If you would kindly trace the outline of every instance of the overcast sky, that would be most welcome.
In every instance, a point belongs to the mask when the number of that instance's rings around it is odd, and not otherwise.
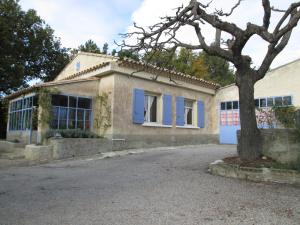
[[[173,13],[172,9],[183,4],[187,4],[190,0],[93,0],[21,0],[20,3],[24,10],[31,8],[35,9],[38,13],[55,31],[55,35],[61,38],[62,46],[75,48],[89,39],[94,40],[100,47],[107,41],[110,45],[110,51],[113,47],[113,40],[120,40],[118,34],[131,30],[131,26],[134,21],[143,26],[150,25],[158,21],[160,16],[169,15]],[[229,20],[244,28],[248,21],[254,22],[260,24],[262,23],[262,13],[261,0],[244,0]],[[273,68],[298,58],[300,58],[300,25],[294,31],[289,44],[285,50],[275,60],[272,65]],[[259,65],[268,46],[258,38],[252,38],[250,42],[246,47],[244,53],[250,55],[253,59],[255,65]],[[211,10],[223,8],[224,12],[230,10],[230,6],[235,4],[238,0],[214,0]],[[195,35],[193,31],[189,29],[183,29],[179,34],[179,38],[191,44],[196,41]],[[289,3],[293,2],[293,0],[273,0],[272,3],[275,7],[283,9],[288,7]],[[214,32],[208,28],[204,31],[208,40],[212,40]],[[281,14],[275,13],[273,23]]]

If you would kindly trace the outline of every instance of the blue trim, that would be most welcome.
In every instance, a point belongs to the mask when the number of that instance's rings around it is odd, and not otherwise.
[[[203,128],[204,128],[205,124],[205,113],[204,102],[202,101],[198,101],[197,103],[198,111],[197,109],[198,113],[198,127]]]
[[[177,96],[176,99],[176,125],[179,126],[183,126],[185,125],[184,116],[184,98],[180,96]]]
[[[144,90],[138,89],[134,89],[133,92],[133,111],[132,115],[133,123],[139,124],[143,124],[144,122]]]
[[[163,95],[163,125],[172,125],[172,96],[170,95]]]

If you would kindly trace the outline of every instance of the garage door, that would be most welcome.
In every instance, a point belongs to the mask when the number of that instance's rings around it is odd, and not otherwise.
[[[239,110],[239,102],[237,101],[229,101],[227,102],[221,102],[220,109],[220,131],[219,135],[220,135],[219,139],[221,144],[237,144],[237,140],[236,131],[240,129]]]

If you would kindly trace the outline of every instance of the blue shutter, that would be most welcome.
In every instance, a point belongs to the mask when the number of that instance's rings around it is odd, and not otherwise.
[[[203,128],[204,128],[205,124],[205,116],[204,103],[203,101],[199,101],[197,102],[198,104],[197,103],[198,109],[198,127]]]
[[[134,89],[133,98],[133,123],[139,124],[143,124],[144,122],[144,90],[138,89]]]
[[[184,99],[183,97],[177,96],[176,99],[176,125],[179,126],[184,126]]]
[[[164,95],[163,98],[163,125],[172,125],[172,96],[170,95]]]

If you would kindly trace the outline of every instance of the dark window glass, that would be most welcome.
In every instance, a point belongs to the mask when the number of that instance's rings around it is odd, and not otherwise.
[[[226,109],[226,105],[225,102],[221,102],[221,110],[225,110]]]
[[[60,108],[60,114],[59,119],[62,120],[67,120],[67,116],[68,112],[67,108]]]
[[[18,100],[17,103],[16,110],[20,110],[22,107],[22,100]]]
[[[233,101],[233,109],[238,109],[239,108],[238,105],[238,101]]]
[[[67,129],[67,120],[61,120],[60,118],[59,123],[59,129]]]
[[[274,106],[274,103],[273,98],[267,98],[267,106],[270,107]]]
[[[192,110],[190,107],[187,112],[187,123],[188,125],[192,125],[193,124],[192,121]]]
[[[76,109],[69,109],[69,117],[68,128],[71,129],[75,129],[76,127]]]
[[[38,96],[36,95],[34,96],[33,97],[33,106],[38,106]]]
[[[52,112],[52,118],[56,120],[58,120],[59,110],[59,108],[57,107],[53,107]]]
[[[264,98],[260,99],[260,107],[266,107],[266,100],[267,99]]]
[[[152,103],[150,107],[150,122],[157,122],[157,117],[156,119],[157,115],[157,97],[155,97],[157,96],[153,97],[153,99]]]
[[[78,109],[77,112],[77,120],[83,121],[84,119],[84,110]]]
[[[82,121],[77,121],[77,129],[83,129],[84,127],[84,122]]]
[[[33,97],[29,97],[27,100],[26,108],[31,108],[33,104]]]
[[[30,102],[28,100],[30,99],[26,98],[25,99],[24,98],[22,102],[23,106],[23,109],[28,108],[28,104]]]
[[[282,106],[282,97],[276,97],[275,100],[275,106]]]
[[[255,99],[255,107],[259,107],[259,99]]]
[[[69,96],[69,107],[71,107],[76,108],[77,106],[77,98],[75,97]]]
[[[89,109],[91,108],[91,99],[85,98],[78,98],[78,108],[82,108]]]
[[[86,120],[85,123],[85,129],[88,130],[90,129],[90,121]]]
[[[86,110],[85,113],[85,120],[90,120],[91,114],[91,112]]]
[[[68,96],[60,95],[52,95],[52,105],[55,106],[63,106],[67,107],[68,105]]]
[[[283,105],[286,106],[292,105],[292,100],[291,96],[286,96],[284,97],[283,98]]]
[[[69,119],[71,120],[75,120],[76,118],[76,109],[69,109]]]
[[[228,110],[232,109],[232,102],[226,102],[226,109]]]
[[[51,129],[58,129],[58,125],[59,111],[59,107],[53,107],[52,110],[52,120],[50,124]]]
[[[84,108],[91,108],[91,99],[87,98],[79,98],[71,96],[57,95],[52,95],[52,104],[54,105],[53,110],[53,118],[50,125],[52,129],[76,129],[74,128],[83,129],[90,129],[91,119],[91,110],[87,110]]]
[[[51,129],[58,129],[58,120],[52,120],[51,124],[50,125]]]

